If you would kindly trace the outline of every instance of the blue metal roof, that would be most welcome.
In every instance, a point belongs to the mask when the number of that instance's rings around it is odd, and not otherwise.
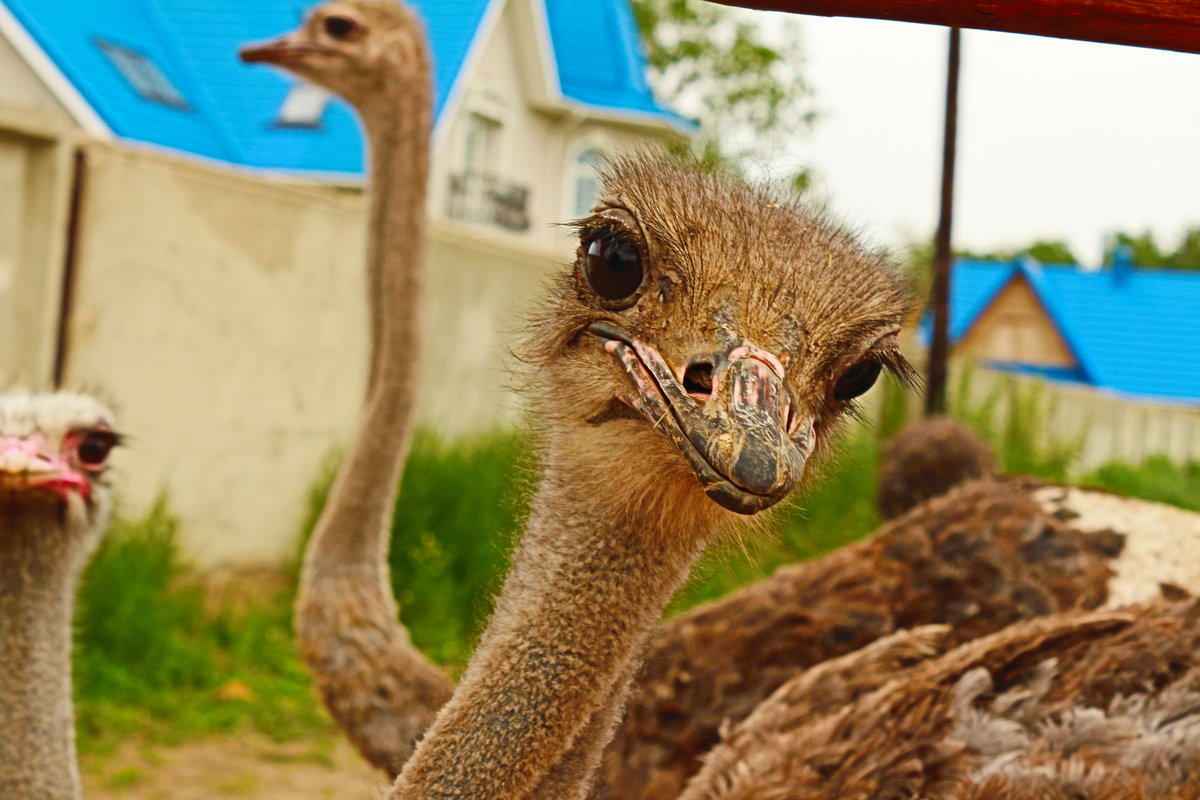
[[[1200,404],[1200,295],[1200,272],[1133,268],[1119,276],[1110,271],[1086,271],[1075,265],[1042,265],[1028,258],[1005,262],[963,260],[956,263],[951,288],[951,334],[954,341],[962,337],[1003,286],[1011,280],[1024,278],[1033,290],[1079,363],[1081,378],[1100,388],[1124,394]]]
[[[627,0],[544,0],[562,95],[583,104],[609,110],[632,111],[656,117],[684,129],[692,128],[694,123],[661,106],[655,99],[646,79],[646,64],[635,19]]]
[[[280,108],[294,82],[279,71],[240,64],[236,49],[246,42],[271,38],[295,27],[313,0],[135,0],[1,0],[117,136],[246,166],[294,171],[361,173],[363,165],[362,141],[354,114],[340,98],[329,105],[318,128],[283,127],[275,124]],[[644,77],[644,60],[627,0],[545,0],[563,96],[621,114],[656,115],[671,123],[680,119],[656,104]],[[425,21],[434,56],[437,115],[439,119],[490,5],[503,0],[409,0]],[[183,109],[144,98],[114,64],[100,43],[132,51],[154,65],[188,104]]]

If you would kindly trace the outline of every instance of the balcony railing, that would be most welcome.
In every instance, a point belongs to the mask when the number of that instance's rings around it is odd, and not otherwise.
[[[454,219],[474,223],[494,225],[513,231],[523,231],[529,228],[530,222],[527,209],[529,192],[528,187],[487,175],[468,173],[451,175],[448,215]]]

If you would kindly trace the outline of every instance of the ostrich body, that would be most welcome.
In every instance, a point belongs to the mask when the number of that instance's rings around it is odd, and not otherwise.
[[[0,796],[13,800],[72,800],[81,794],[76,760],[70,662],[72,609],[79,576],[99,542],[111,504],[102,478],[109,452],[119,439],[112,429],[112,414],[88,396],[67,393],[47,394],[0,394]]]
[[[557,280],[549,303],[533,326],[525,355],[531,366],[531,390],[542,425],[542,479],[492,619],[456,691],[400,774],[392,798],[465,798],[582,797],[616,720],[642,645],[695,558],[721,529],[778,501],[798,485],[809,457],[827,444],[839,417],[885,367],[904,374],[895,339],[908,302],[900,281],[889,267],[823,222],[742,186],[646,156],[618,160],[604,176],[604,197],[580,227],[575,269]],[[714,212],[729,224],[711,225]]]
[[[1200,538],[1200,515],[1155,503],[1070,487],[1050,486],[1025,478],[986,478],[965,483],[887,523],[872,536],[814,560],[781,567],[773,576],[670,620],[653,636],[618,730],[606,753],[596,797],[626,800],[669,800],[676,797],[726,729],[741,721],[791,677],[829,659],[842,656],[903,628],[934,624],[950,626],[942,645],[951,646],[1002,630],[1024,619],[1076,609],[1115,608],[1152,601],[1163,595],[1200,594],[1200,567],[1180,552],[1180,543]]]
[[[421,273],[425,250],[425,208],[432,113],[432,76],[423,27],[409,8],[388,0],[336,0],[314,10],[300,29],[278,40],[242,49],[243,61],[275,64],[342,95],[357,109],[366,131],[370,165],[367,265],[372,344],[369,393],[357,440],[340,472],[305,552],[296,608],[296,630],[303,657],[332,716],[371,763],[394,775],[407,758],[413,744],[451,693],[447,678],[411,645],[390,586],[386,554],[399,479],[410,442],[420,341]]]
[[[1192,600],[1085,614],[1061,614],[1025,621],[922,662],[939,651],[940,630],[921,629],[898,634],[840,659],[820,665],[785,684],[715,748],[679,800],[741,800],[782,796],[816,800],[840,798],[919,798],[937,800],[1189,800],[1200,796],[1200,603]]]
[[[702,758],[720,741],[719,731],[741,721],[790,678],[827,660],[845,655],[905,628],[933,624],[949,626],[939,641],[948,646],[996,632],[1020,620],[1079,607],[1096,609],[1109,599],[1115,561],[1122,553],[1124,537],[1112,531],[1094,533],[1078,529],[1035,501],[1036,484],[1025,478],[968,482],[941,499],[919,505],[872,536],[810,561],[781,567],[774,575],[668,621],[652,638],[620,726],[605,755],[597,797],[615,800],[673,800],[700,766]]]

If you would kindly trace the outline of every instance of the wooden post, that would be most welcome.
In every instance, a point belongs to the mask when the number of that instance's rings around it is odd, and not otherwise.
[[[934,312],[933,329],[929,353],[927,390],[925,409],[926,416],[944,414],[946,410],[947,363],[949,352],[949,300],[953,252],[951,243],[957,116],[957,104],[961,43],[961,30],[953,27],[949,33],[949,47],[947,75],[942,178],[939,223],[936,234],[931,304]]]

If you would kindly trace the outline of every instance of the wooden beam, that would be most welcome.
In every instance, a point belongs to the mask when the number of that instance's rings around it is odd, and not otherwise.
[[[1200,2],[1194,0],[960,0],[716,0],[724,4],[764,10],[775,10],[822,16],[848,16],[1027,34],[1200,53]]]

